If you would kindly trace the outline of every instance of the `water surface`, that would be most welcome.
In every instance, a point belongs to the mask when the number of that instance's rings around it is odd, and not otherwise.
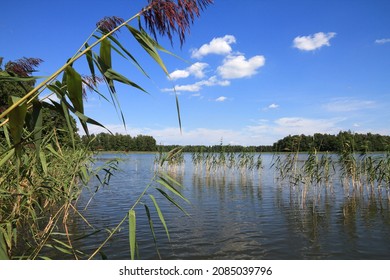
[[[256,170],[244,172],[229,169],[211,173],[198,169],[192,164],[190,155],[186,153],[184,165],[170,174],[184,186],[182,193],[191,203],[180,202],[190,216],[185,215],[152,189],[150,193],[156,196],[166,220],[170,235],[169,241],[155,211],[150,199],[146,196],[143,200],[151,209],[160,256],[155,247],[143,205],[136,206],[137,220],[137,239],[140,259],[243,259],[390,259],[390,215],[388,197],[377,192],[371,193],[365,191],[356,193],[342,186],[337,178],[333,180],[333,187],[322,187],[318,189],[310,189],[308,197],[303,201],[301,187],[279,182],[275,178],[275,171],[271,168],[272,154],[262,154],[263,166],[260,172]],[[122,220],[139,195],[150,182],[155,170],[154,165],[155,154],[123,154],[119,165],[120,171],[115,172],[109,187],[104,187],[96,193],[83,214],[95,228],[102,231],[87,238],[74,242],[80,249],[88,253],[92,252],[108,235],[107,229],[112,229]],[[128,225],[126,221],[118,233],[110,240],[102,250],[109,259],[129,259]],[[94,231],[80,219],[74,218],[73,231],[78,234],[90,233]],[[80,210],[89,201],[91,193],[84,191],[79,203]],[[102,160],[119,155],[103,154]],[[97,184],[96,180],[90,183],[92,193]]]

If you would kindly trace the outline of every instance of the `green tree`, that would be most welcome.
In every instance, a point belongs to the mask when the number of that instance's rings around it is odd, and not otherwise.
[[[45,107],[42,108],[42,121],[43,125],[42,130],[42,138],[55,130],[56,136],[59,142],[66,145],[70,144],[69,138],[70,139],[65,118],[61,111],[48,103],[44,103]],[[8,81],[2,81],[0,84],[0,113],[4,112],[9,106],[9,99],[11,95],[21,98],[34,88],[35,84],[35,79],[27,81],[20,81],[16,82]],[[3,58],[1,59],[0,68],[0,75],[8,75],[29,78],[36,70],[36,69],[43,61],[37,58],[28,58],[24,57],[15,61],[8,61],[5,65],[4,70],[2,67]],[[74,132],[74,137],[78,138],[76,133],[77,129],[76,120],[70,116],[69,120]],[[38,96],[34,99],[38,102]]]

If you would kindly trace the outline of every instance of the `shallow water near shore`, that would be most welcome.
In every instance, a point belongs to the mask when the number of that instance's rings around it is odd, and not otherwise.
[[[272,167],[272,154],[262,154],[263,169],[243,172],[231,169],[212,172],[200,170],[191,163],[191,154],[185,154],[185,164],[178,168],[170,171],[170,175],[184,186],[182,193],[191,203],[180,202],[190,216],[184,214],[163,198],[158,199],[170,233],[169,241],[155,211],[152,214],[159,251],[162,259],[353,259],[390,259],[390,217],[389,202],[387,196],[377,192],[347,190],[341,186],[338,179],[334,179],[332,187],[322,187],[311,191],[312,196],[303,201],[300,187],[279,182],[275,178],[275,173]],[[86,238],[75,241],[74,245],[87,253],[93,252],[108,235],[107,230],[115,227],[127,213],[139,195],[149,183],[155,171],[154,162],[155,154],[101,154],[96,164],[109,158],[120,157],[119,171],[115,172],[108,187],[104,187],[96,193],[85,211],[81,211],[85,217],[99,232]],[[137,214],[137,235],[139,259],[159,259],[153,240],[143,205],[141,205],[135,209]],[[129,259],[130,256],[127,221],[102,250],[105,256],[110,259]],[[80,235],[95,232],[76,216],[71,227],[73,234]],[[80,211],[88,203],[91,193],[85,190],[78,203]],[[97,182],[91,181],[90,185],[92,193]]]

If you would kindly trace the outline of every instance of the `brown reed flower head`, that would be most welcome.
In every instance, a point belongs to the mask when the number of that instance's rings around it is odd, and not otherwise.
[[[107,33],[111,31],[124,22],[124,21],[122,18],[114,16],[110,16],[112,17],[105,17],[96,23],[97,28],[102,32],[105,33]]]
[[[83,75],[82,78],[83,83],[82,86],[82,93],[85,99],[87,95],[87,89],[91,92],[97,89],[97,88],[99,84],[104,82],[104,80],[102,77],[96,76],[91,76]]]
[[[18,76],[23,77],[27,77],[31,75],[32,73],[36,71],[36,69],[43,60],[38,58],[28,58],[24,57],[15,61],[11,61],[7,62],[5,66],[5,70],[9,72],[12,72]]]
[[[157,32],[162,36],[167,35],[172,44],[172,38],[174,33],[178,33],[179,38],[182,46],[184,42],[186,33],[189,33],[189,28],[195,18],[200,16],[200,12],[205,9],[208,5],[213,3],[213,0],[148,0],[149,4],[142,12],[147,27],[156,39]]]

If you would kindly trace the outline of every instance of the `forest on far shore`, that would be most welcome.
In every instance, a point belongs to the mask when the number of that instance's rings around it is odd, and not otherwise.
[[[317,133],[309,136],[303,135],[290,135],[279,140],[272,145],[246,146],[234,145],[227,145],[222,142],[216,145],[209,146],[199,145],[191,145],[182,147],[184,152],[197,152],[201,151],[206,152],[278,152],[299,151],[306,152],[314,149],[319,152],[338,152],[346,148],[358,152],[390,151],[390,136],[369,133],[365,134],[353,133],[350,131],[343,131],[335,135]],[[156,141],[152,136],[140,135],[133,137],[129,135],[117,134],[102,133],[90,136],[95,138],[91,145],[93,150],[100,151],[123,151],[127,152],[134,151],[145,151],[152,152],[159,151],[166,152],[180,145],[158,145]],[[80,138],[84,142],[89,141],[85,135]]]

